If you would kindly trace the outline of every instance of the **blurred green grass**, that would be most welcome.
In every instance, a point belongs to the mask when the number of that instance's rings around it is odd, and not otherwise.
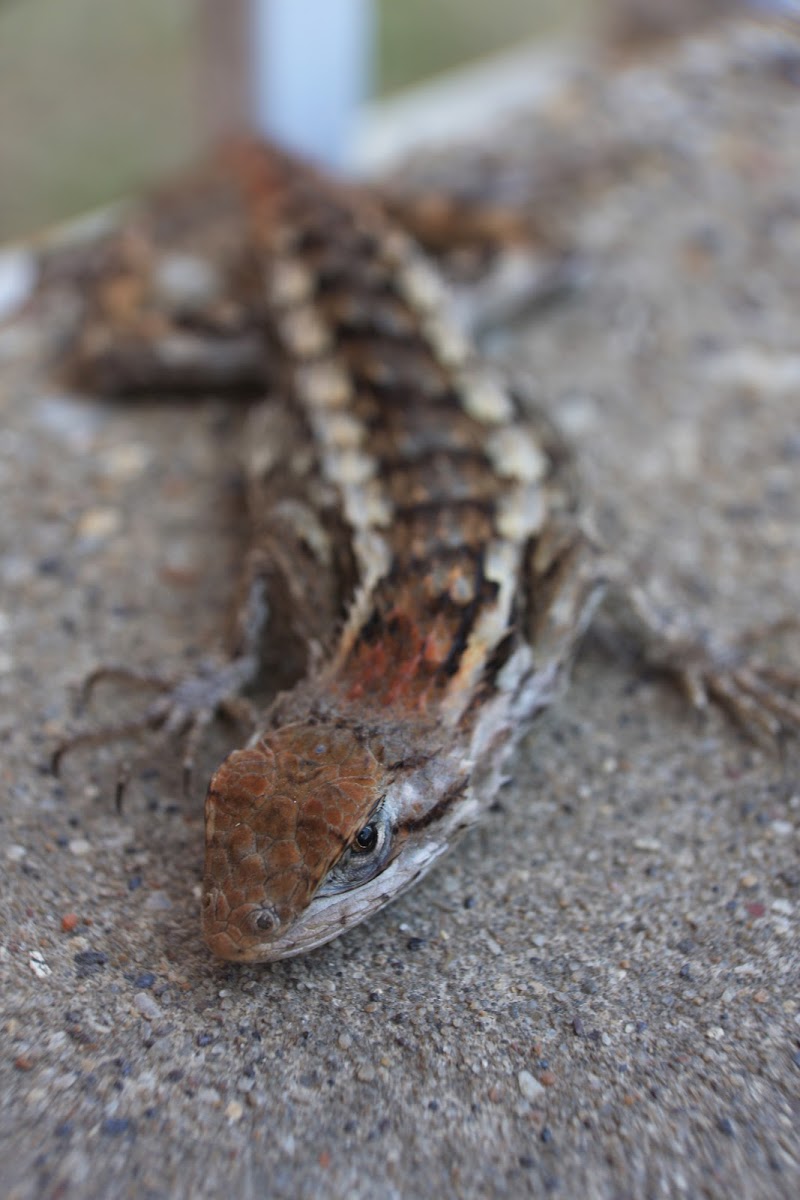
[[[391,91],[469,60],[520,42],[560,30],[589,10],[590,0],[491,0],[478,3],[474,0],[380,0],[377,6],[379,23],[378,68],[379,90]]]
[[[0,0],[0,241],[30,231],[132,191],[149,178],[191,157],[199,142],[201,127],[193,0],[23,0]],[[379,92],[390,91],[473,58],[562,27],[589,0],[511,0],[377,0],[379,30],[375,76]]]

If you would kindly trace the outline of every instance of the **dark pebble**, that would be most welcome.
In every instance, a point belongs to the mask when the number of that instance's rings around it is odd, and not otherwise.
[[[133,978],[132,982],[134,987],[140,990],[152,988],[156,980],[155,974],[148,972],[143,972]]]
[[[120,1136],[132,1131],[133,1127],[131,1120],[127,1118],[118,1118],[106,1118],[101,1125],[101,1132],[106,1135],[111,1136]]]
[[[717,1122],[718,1129],[726,1136],[732,1138],[736,1137],[734,1126],[728,1117],[720,1117]]]
[[[213,1043],[215,1039],[213,1035],[209,1033],[199,1033],[195,1039],[197,1047],[203,1047]]]
[[[63,561],[57,557],[45,557],[38,561],[37,568],[38,572],[42,575],[56,576],[60,574],[63,568]]]
[[[682,954],[689,955],[693,952],[695,947],[693,941],[689,938],[684,938],[677,942],[676,949]]]
[[[73,960],[77,968],[77,972],[79,976],[86,976],[94,973],[98,971],[106,965],[108,961],[108,957],[104,952],[90,949],[88,950],[80,951],[75,954]]]
[[[549,1128],[545,1126],[541,1131],[540,1136],[540,1140],[545,1144],[550,1144],[553,1140],[553,1136],[552,1132]]]
[[[424,938],[417,937],[411,937],[407,943],[407,948],[412,951],[416,951],[424,947],[426,943]]]
[[[525,1155],[527,1156],[520,1156],[519,1160],[519,1165],[524,1168],[529,1169],[535,1167],[536,1161],[533,1157]]]
[[[464,899],[463,904],[464,909],[471,909],[477,906],[477,899],[473,896],[469,896]]]
[[[586,1032],[584,1024],[580,1017],[574,1017],[572,1024],[574,1034],[579,1037],[586,1037]]]
[[[783,443],[780,448],[781,455],[786,461],[800,460],[800,433],[793,433]]]
[[[795,87],[800,87],[800,56],[789,48],[776,53],[770,66],[775,75],[783,82]]]
[[[689,980],[692,978],[690,965],[684,964],[680,969],[679,974],[681,978]]]
[[[748,503],[729,504],[723,508],[723,515],[731,520],[738,521],[745,521],[754,520],[760,517],[762,511],[759,505]]]
[[[137,875],[130,877],[128,881],[128,890],[133,891],[138,890],[142,885],[142,877]]]

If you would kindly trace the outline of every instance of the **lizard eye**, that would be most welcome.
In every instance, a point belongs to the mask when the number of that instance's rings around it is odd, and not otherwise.
[[[380,806],[355,836],[336,864],[332,868],[317,895],[324,896],[344,892],[368,882],[382,872],[390,857],[393,841],[390,815]]]
[[[360,853],[364,854],[371,853],[377,846],[379,838],[379,830],[377,824],[370,822],[361,829],[357,835],[353,844],[352,849],[355,853]]]

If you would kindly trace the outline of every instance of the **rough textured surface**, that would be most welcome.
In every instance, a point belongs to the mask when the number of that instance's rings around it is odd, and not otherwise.
[[[70,685],[100,660],[182,669],[219,640],[238,552],[235,464],[237,413],[219,404],[117,406],[56,395],[36,361],[35,332],[19,327],[2,335],[2,543],[3,923],[2,1188],[14,1198],[212,1195],[396,1195],[795,1196],[800,1185],[797,1096],[800,1077],[800,981],[797,747],[779,761],[743,742],[715,714],[699,729],[670,692],[621,661],[615,636],[596,642],[580,660],[569,695],[526,740],[499,808],[424,884],[374,920],[308,957],[266,967],[217,967],[200,940],[201,798],[180,799],[180,755],[157,747],[139,759],[122,816],[113,811],[116,749],[81,752],[56,782],[47,771],[48,752],[71,717]],[[796,610],[800,593],[798,354],[800,48],[752,29],[697,43],[608,80],[585,72],[547,111],[522,122],[493,164],[499,185],[527,173],[531,154],[545,168],[605,157],[607,168],[574,173],[558,208],[579,249],[578,287],[497,347],[521,369],[579,447],[604,533],[669,597],[725,633]],[[110,687],[97,695],[96,715],[124,715],[139,698]],[[227,744],[220,729],[207,769]]]

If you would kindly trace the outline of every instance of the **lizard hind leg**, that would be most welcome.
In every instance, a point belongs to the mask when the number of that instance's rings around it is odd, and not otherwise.
[[[529,636],[537,671],[563,677],[597,607],[606,594],[613,602],[620,625],[633,634],[644,664],[671,678],[696,712],[704,713],[713,704],[724,710],[753,740],[775,747],[788,735],[800,735],[800,668],[773,664],[758,655],[754,649],[772,634],[800,629],[800,617],[791,616],[745,634],[735,642],[725,645],[703,635],[689,620],[674,618],[660,610],[643,587],[633,582],[625,566],[604,552],[577,526],[566,520],[553,522],[547,533],[530,547],[527,568],[526,604]]]
[[[694,710],[703,714],[713,703],[722,709],[755,741],[775,746],[787,735],[800,735],[800,667],[775,665],[760,657],[754,649],[771,635],[800,628],[800,617],[789,616],[764,627],[747,631],[738,639],[725,644],[705,635],[684,618],[665,613],[654,603],[645,589],[632,582],[625,567],[613,561],[606,564],[611,593],[620,603],[621,624],[634,633],[645,664],[670,677],[678,686]]]

